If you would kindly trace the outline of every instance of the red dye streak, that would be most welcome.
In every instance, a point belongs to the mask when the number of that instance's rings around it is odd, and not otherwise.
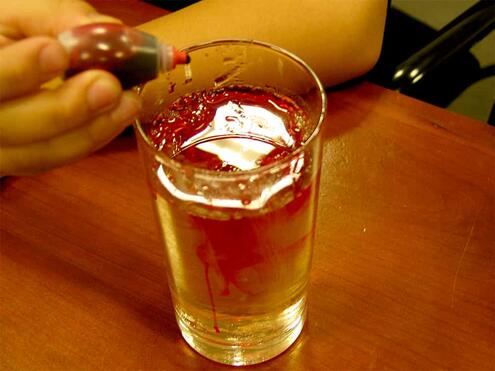
[[[204,265],[204,270],[205,280],[207,284],[208,294],[210,301],[212,309],[214,328],[216,333],[220,332],[218,325],[217,317],[216,315],[216,311],[213,294],[209,278],[209,266],[206,262]]]

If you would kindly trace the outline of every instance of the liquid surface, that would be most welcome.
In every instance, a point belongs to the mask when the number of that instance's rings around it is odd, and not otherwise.
[[[228,171],[251,170],[278,160],[285,157],[301,144],[301,131],[304,120],[304,112],[291,100],[263,89],[239,86],[197,92],[180,98],[170,105],[166,111],[160,114],[149,124],[142,126],[156,147],[181,162],[212,170]]]

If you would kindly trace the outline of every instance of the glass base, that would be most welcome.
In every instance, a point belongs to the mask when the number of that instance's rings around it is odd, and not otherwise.
[[[218,321],[219,333],[214,330],[209,317],[203,321],[197,316],[192,317],[183,310],[179,304],[175,306],[176,316],[183,338],[192,348],[205,357],[214,361],[230,365],[239,366],[257,364],[275,357],[284,351],[295,342],[302,330],[306,317],[306,298],[304,296],[294,304],[279,312],[261,316],[251,316],[244,318],[235,317],[230,320],[224,319]]]

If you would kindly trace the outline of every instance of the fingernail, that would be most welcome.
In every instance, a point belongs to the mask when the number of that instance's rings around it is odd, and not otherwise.
[[[87,102],[90,110],[95,111],[102,111],[106,110],[110,108],[116,104],[121,94],[121,88],[119,83],[114,79],[109,76],[101,76],[95,81],[91,84],[87,92]]]
[[[123,96],[121,101],[118,107],[112,112],[111,117],[114,122],[129,123],[132,119],[136,117],[140,110],[142,105],[140,98],[134,95],[127,94]]]
[[[42,48],[39,54],[38,59],[39,65],[44,74],[52,74],[61,73],[67,68],[68,64],[68,56],[61,44],[54,42],[46,45]]]

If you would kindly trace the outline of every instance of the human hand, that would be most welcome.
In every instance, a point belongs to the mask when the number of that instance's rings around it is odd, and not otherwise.
[[[140,109],[140,100],[132,91],[123,92],[118,80],[108,72],[94,70],[81,73],[67,80],[57,88],[49,90],[41,88],[42,84],[62,74],[68,67],[68,56],[56,37],[58,33],[81,24],[100,22],[120,22],[113,18],[99,14],[88,4],[78,0],[44,0],[6,1],[0,0],[0,27],[0,175],[25,175],[45,170],[72,162],[100,148],[121,132],[132,120]]]

